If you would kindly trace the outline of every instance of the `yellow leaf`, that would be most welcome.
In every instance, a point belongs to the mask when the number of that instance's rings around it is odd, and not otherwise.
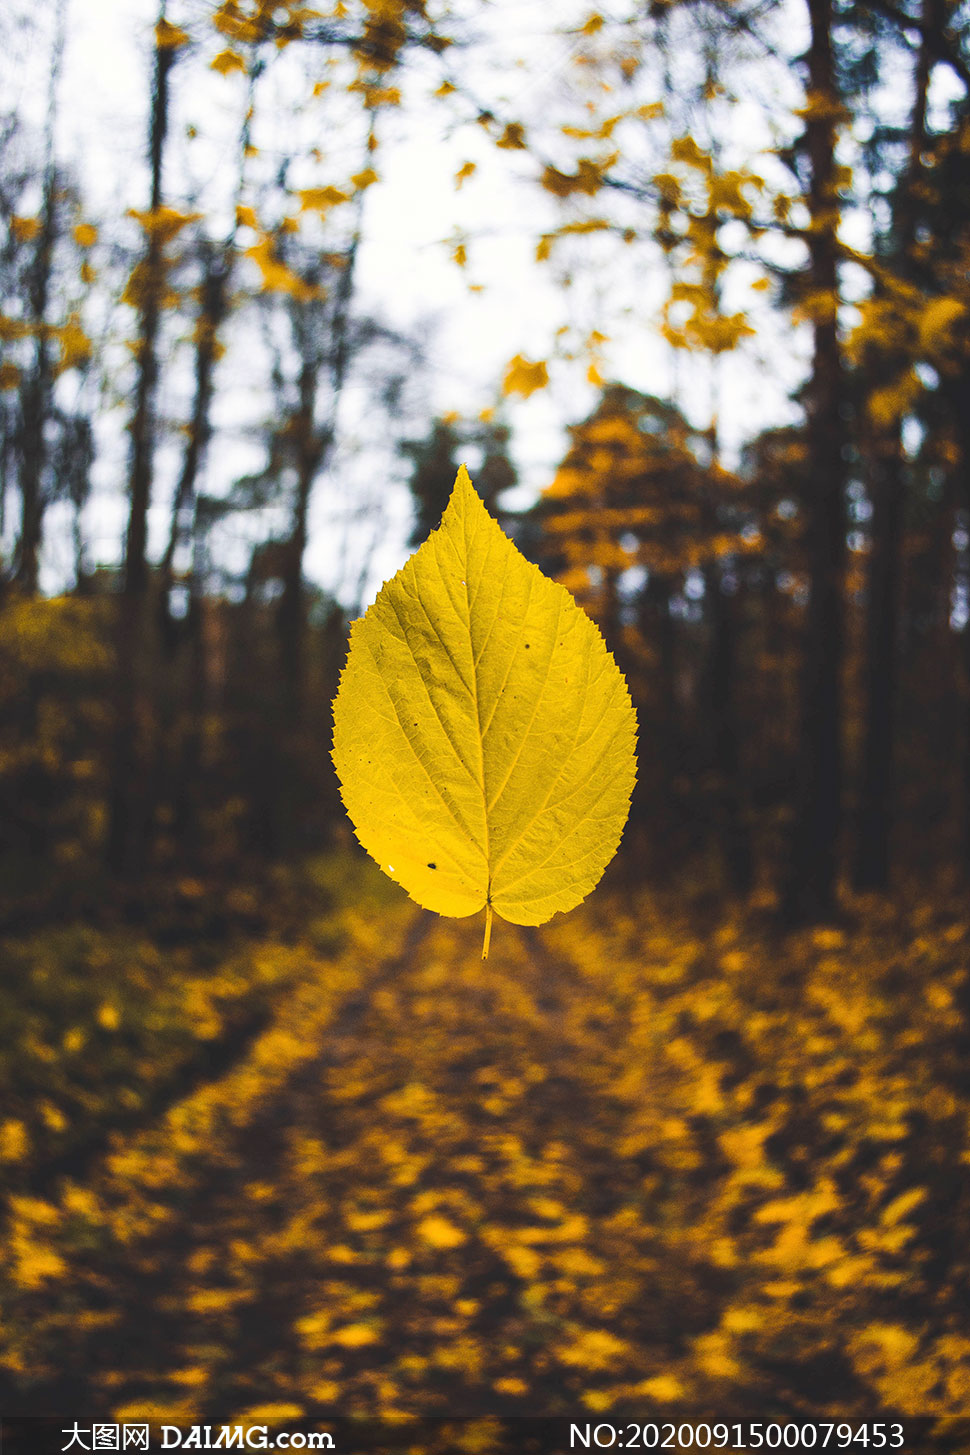
[[[650,1399],[665,1402],[670,1402],[684,1399],[684,1387],[677,1378],[671,1375],[658,1375],[640,1383],[636,1387],[636,1392],[646,1396]]]
[[[465,161],[455,174],[455,184],[457,189],[460,189],[466,179],[473,175],[477,168],[477,164],[471,161]]]
[[[197,212],[183,213],[173,208],[162,206],[152,210],[129,209],[127,215],[136,219],[148,235],[157,238],[163,245],[174,238],[183,227],[200,218],[201,214]]]
[[[378,1336],[376,1330],[367,1324],[358,1323],[345,1326],[335,1331],[332,1337],[332,1341],[345,1347],[352,1348],[360,1347],[377,1341]]]
[[[80,247],[90,247],[97,241],[98,233],[98,229],[93,223],[77,223],[73,230],[73,237]]]
[[[22,1121],[10,1118],[0,1124],[0,1161],[16,1161],[23,1160],[29,1152],[30,1143],[27,1129]]]
[[[320,286],[309,284],[276,256],[274,242],[271,237],[266,237],[258,244],[246,250],[245,256],[252,259],[261,271],[261,291],[288,293],[300,302],[326,297],[326,290]]]
[[[274,7],[270,5],[255,5],[251,8],[258,13],[251,19],[243,14],[243,7],[235,0],[223,0],[212,17],[213,24],[219,31],[230,39],[247,43],[257,43],[266,38],[266,21],[270,20]]]
[[[517,355],[508,364],[502,386],[504,394],[519,393],[526,397],[548,385],[548,370],[545,361],[532,362],[521,355]]]
[[[236,52],[227,48],[218,53],[210,64],[210,68],[224,75],[237,71],[245,72],[246,68],[245,60]]]
[[[919,1203],[925,1199],[927,1191],[923,1188],[914,1188],[902,1194],[893,1200],[882,1212],[880,1220],[884,1225],[891,1226],[907,1215]]]
[[[238,225],[248,227],[258,232],[260,226],[259,221],[254,209],[250,206],[242,204],[236,206],[236,220]]]
[[[881,428],[888,428],[904,416],[913,404],[920,391],[920,380],[912,368],[905,370],[887,386],[873,390],[868,399],[868,411],[873,421]]]
[[[377,182],[379,179],[378,175],[373,168],[369,167],[361,171],[352,175],[351,180],[357,190],[363,190]]]
[[[299,193],[301,209],[324,212],[333,206],[350,201],[349,194],[333,186],[326,186],[307,189],[301,189]]]
[[[12,234],[16,241],[21,242],[30,241],[39,233],[41,226],[40,220],[35,217],[25,217],[15,215],[11,217],[10,228]]]
[[[438,1213],[426,1217],[417,1225],[417,1232],[420,1238],[431,1247],[442,1249],[448,1249],[461,1245],[466,1239],[465,1233],[453,1223]]]
[[[951,342],[956,329],[963,334],[967,311],[965,304],[959,298],[943,296],[928,301],[919,320],[919,340],[921,347],[931,352],[935,350],[939,344]]]
[[[578,161],[576,174],[565,173],[550,165],[546,166],[541,178],[541,186],[555,195],[565,198],[577,192],[593,196],[603,185],[603,175],[616,159],[615,155],[597,163],[587,158],[582,158]]]
[[[571,1343],[558,1346],[556,1351],[563,1363],[579,1366],[591,1371],[600,1371],[608,1368],[629,1352],[629,1345],[606,1330],[600,1329],[579,1330]]]
[[[617,126],[625,118],[621,113],[605,119],[600,126],[591,128],[583,128],[570,125],[564,125],[560,128],[562,134],[574,139],[585,140],[608,140]]]
[[[86,361],[90,356],[92,347],[91,342],[81,326],[78,313],[71,313],[60,331],[61,356],[59,362],[59,370],[64,371]]]
[[[117,1007],[108,1002],[104,1002],[100,1005],[96,1014],[96,1018],[99,1024],[103,1029],[111,1031],[117,1030],[120,1024],[120,1015]]]
[[[496,142],[497,147],[503,149],[525,149],[526,146],[524,128],[522,124],[517,122],[513,122],[506,125],[501,135]]]
[[[712,165],[710,156],[700,148],[694,139],[688,135],[674,140],[671,145],[671,156],[674,161],[693,167],[701,171],[710,173]]]
[[[180,48],[189,42],[189,36],[186,31],[162,18],[157,23],[155,27],[155,44],[158,49],[174,50]]]
[[[542,1257],[532,1249],[526,1246],[511,1243],[501,1249],[505,1261],[516,1276],[528,1282],[535,1281],[542,1267]]]
[[[515,1396],[528,1394],[528,1386],[521,1380],[515,1377],[505,1377],[494,1380],[493,1387],[497,1393]]]
[[[576,235],[581,235],[609,229],[609,223],[602,217],[573,222],[563,225],[558,231],[557,236]]]
[[[301,1419],[305,1412],[303,1405],[289,1402],[278,1402],[250,1407],[235,1416],[235,1420],[244,1425],[255,1423],[281,1423]]]
[[[579,904],[595,886],[619,845],[635,777],[636,719],[626,684],[598,630],[565,590],[527,562],[486,511],[462,465],[440,527],[383,588],[366,614],[352,625],[349,654],[334,704],[333,757],[345,805],[362,846],[417,903],[446,916],[466,917],[486,908],[486,945],[493,911],[512,924],[536,925]]]
[[[5,390],[14,388],[18,385],[20,378],[20,370],[14,365],[6,362],[0,365],[0,390]]]
[[[351,84],[348,89],[362,94],[364,98],[364,104],[369,110],[383,105],[396,105],[400,104],[401,97],[399,88],[392,86],[386,86],[371,84],[365,81],[359,81]]]

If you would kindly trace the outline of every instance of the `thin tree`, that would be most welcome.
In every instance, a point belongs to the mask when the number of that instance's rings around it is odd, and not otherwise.
[[[355,217],[350,238],[337,271],[327,345],[322,350],[318,336],[323,317],[312,297],[306,302],[293,298],[290,307],[293,336],[300,360],[296,406],[287,428],[290,455],[295,469],[295,483],[289,531],[283,545],[281,578],[282,588],[275,618],[287,712],[293,725],[300,723],[305,700],[306,648],[306,612],[303,565],[308,539],[309,515],[314,484],[331,455],[336,439],[337,413],[353,352],[350,326],[356,264],[362,240],[363,190],[359,188],[355,202]],[[327,407],[320,418],[318,399],[325,369],[329,387]],[[316,273],[306,278],[311,290],[320,284]],[[368,134],[368,157],[372,149],[373,129]]]
[[[808,97],[803,145],[811,173],[806,200],[811,218],[805,239],[809,257],[806,282],[813,309],[811,373],[805,391],[809,488],[804,499],[809,590],[804,636],[795,812],[784,904],[785,920],[792,925],[829,918],[835,907],[843,791],[842,712],[842,668],[844,644],[845,491],[847,428],[843,415],[844,369],[837,327],[839,207],[835,150],[841,102],[834,72],[832,0],[808,0],[810,40],[807,58]]]
[[[135,873],[142,865],[147,847],[149,796],[144,769],[149,759],[147,742],[151,709],[146,683],[150,617],[148,596],[147,523],[153,476],[156,429],[155,408],[159,369],[158,348],[164,276],[164,231],[158,222],[163,198],[163,161],[168,124],[169,78],[176,50],[164,41],[165,0],[161,0],[157,24],[149,131],[150,201],[140,288],[135,394],[130,430],[129,510],[117,620],[117,704],[109,799],[107,862],[116,873]]]
[[[58,225],[58,178],[54,152],[57,97],[65,39],[65,2],[60,0],[56,10],[45,123],[43,188],[40,223],[27,282],[28,315],[34,353],[21,392],[21,458],[19,476],[21,500],[21,521],[13,573],[14,584],[24,594],[34,596],[38,590],[39,559],[46,505],[45,470],[48,460],[46,429],[51,411],[54,374],[48,330],[48,309]]]
[[[895,418],[887,429],[870,422],[867,428],[868,488],[872,505],[867,591],[865,719],[858,832],[853,879],[858,890],[881,890],[889,887],[891,837],[894,813],[894,773],[901,546],[905,465],[901,419]],[[910,270],[918,216],[918,194],[926,136],[928,87],[933,64],[932,23],[939,21],[939,0],[923,0],[920,11],[921,29],[914,71],[914,98],[911,112],[906,165],[895,190],[887,266],[904,274]],[[875,365],[873,389],[885,388],[909,362],[890,348]]]

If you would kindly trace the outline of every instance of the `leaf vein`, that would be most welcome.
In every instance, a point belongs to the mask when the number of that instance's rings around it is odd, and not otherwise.
[[[496,611],[480,650],[474,659],[473,665],[476,670],[484,655],[496,624],[500,617],[502,605],[502,596],[508,575],[508,566],[510,557],[506,556],[503,571],[502,579],[497,592],[497,600]]]
[[[598,821],[588,810],[568,833],[558,840],[548,855],[539,863],[531,867],[497,892],[505,896],[512,887],[538,874],[574,835],[588,823]],[[590,809],[595,807],[614,783],[611,777],[590,805]],[[597,845],[589,853],[570,863],[580,863],[591,854],[596,852]],[[603,815],[599,817],[605,821],[613,817],[613,815]],[[529,902],[527,898],[520,902]],[[540,898],[548,896],[536,896]]]
[[[556,785],[569,766],[571,760],[577,749],[578,736],[586,709],[590,685],[591,655],[586,653],[586,678],[583,689],[583,703],[577,717],[576,728],[569,751],[564,757],[558,772],[549,785],[546,797],[542,805],[502,854],[493,871],[493,875],[497,875],[499,869],[518,845],[530,827],[547,809],[550,797]],[[586,740],[590,741],[596,730],[595,728]]]
[[[403,738],[454,821],[461,831],[478,847],[471,832],[447,798],[418,752],[416,747],[405,728],[396,704],[381,673],[370,643],[365,643],[374,662],[376,674],[380,680],[394,713]],[[455,751],[457,759],[467,771],[467,766],[456,750],[438,713],[429,691],[421,678],[431,707],[441,727],[446,739]],[[420,677],[420,670],[415,659],[415,666]],[[410,644],[405,641],[410,651]]]
[[[519,761],[534,724],[542,699],[548,685],[553,662],[555,658],[558,633],[562,614],[563,597],[560,593],[557,597],[557,614],[553,637],[553,642],[548,661],[545,676],[535,700],[532,715],[527,726],[521,736],[520,741],[503,782],[497,793],[488,806],[488,813],[493,812],[506,788]]]
[[[490,728],[515,661],[516,651],[513,647],[502,683],[497,694],[488,722],[482,730],[483,741]],[[529,580],[529,590],[525,607],[523,611],[519,634],[515,646],[522,637],[527,624],[528,613],[532,597],[534,578],[531,574]]]

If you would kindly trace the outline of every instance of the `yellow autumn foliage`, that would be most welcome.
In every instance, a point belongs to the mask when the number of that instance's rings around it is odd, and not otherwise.
[[[334,759],[344,802],[360,841],[379,865],[424,907],[459,918],[487,908],[483,956],[487,955],[492,911],[515,924],[539,924],[585,899],[617,849],[635,777],[635,718],[626,685],[596,628],[562,588],[525,560],[485,509],[462,466],[440,527],[384,587],[366,614],[352,625],[348,657],[334,704]]]
[[[521,354],[511,359],[506,368],[502,384],[502,390],[505,395],[517,393],[526,397],[548,386],[548,367],[545,361],[531,361]]]

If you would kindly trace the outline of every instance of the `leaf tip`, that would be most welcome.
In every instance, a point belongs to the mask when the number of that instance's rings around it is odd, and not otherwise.
[[[475,493],[467,467],[465,463],[461,463],[457,472],[454,489],[454,494],[460,494],[469,493],[474,495]]]
[[[451,496],[441,523],[444,527],[446,518],[468,520],[469,514],[478,511],[488,515],[488,511],[473,484],[466,465],[463,463],[459,466]]]

